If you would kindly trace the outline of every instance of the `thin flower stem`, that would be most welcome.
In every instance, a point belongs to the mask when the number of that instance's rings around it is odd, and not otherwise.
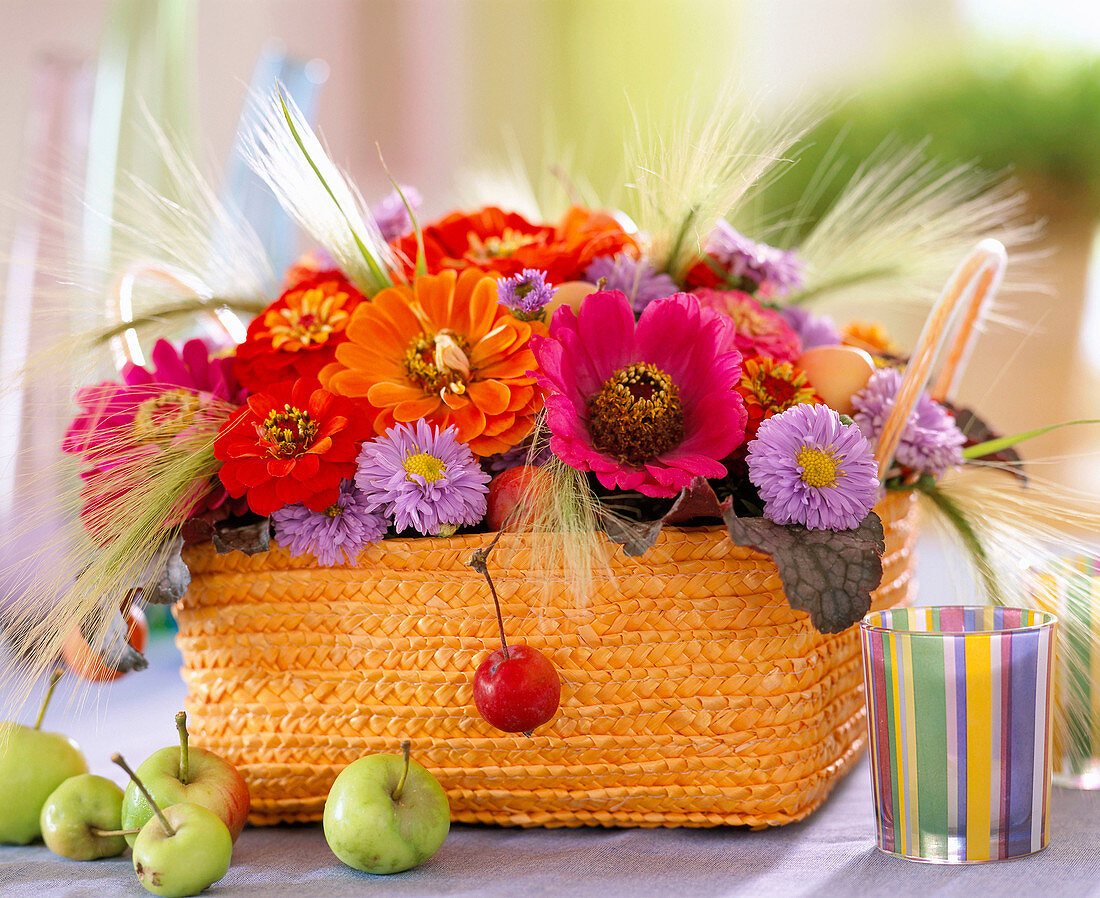
[[[503,653],[506,660],[509,658],[508,646],[506,641],[502,615],[498,597],[487,565],[488,557],[496,545],[504,531],[498,531],[488,546],[473,553],[468,565],[484,576],[489,587],[494,601]]]

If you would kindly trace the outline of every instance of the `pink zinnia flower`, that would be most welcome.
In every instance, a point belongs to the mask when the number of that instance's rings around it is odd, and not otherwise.
[[[801,343],[797,334],[779,313],[763,306],[749,294],[735,290],[725,291],[699,287],[694,293],[705,308],[710,308],[730,318],[736,330],[735,346],[746,357],[766,356],[778,362],[796,362],[802,351]]]
[[[193,427],[216,428],[245,397],[232,372],[232,358],[211,358],[208,347],[199,339],[186,342],[179,351],[165,339],[156,342],[151,354],[151,369],[128,363],[122,371],[123,383],[106,382],[79,390],[75,398],[81,409],[63,437],[62,451],[82,456],[93,466],[84,473],[86,513],[97,514],[96,489],[107,495],[120,486],[103,487],[108,481],[107,473],[119,466],[131,471],[140,467],[140,459],[150,459],[172,445],[173,441]],[[179,519],[209,512],[216,518],[241,509],[227,502],[228,495],[216,479],[197,482],[187,494],[194,498],[187,508],[180,510]]]
[[[741,354],[734,349],[734,330],[727,319],[701,308],[696,297],[681,293],[651,302],[636,323],[627,297],[620,290],[589,294],[577,315],[566,305],[555,311],[548,337],[534,341],[534,351],[541,370],[538,383],[547,390],[546,419],[552,434],[550,445],[554,454],[579,471],[593,471],[603,486],[637,491],[655,497],[673,496],[696,476],[721,477],[727,473],[721,461],[743,441],[747,417],[742,398],[733,390],[741,375]]]

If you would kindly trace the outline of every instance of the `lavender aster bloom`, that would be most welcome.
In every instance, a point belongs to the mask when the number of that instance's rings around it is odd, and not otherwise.
[[[391,241],[411,230],[412,220],[401,196],[402,193],[414,211],[418,211],[422,201],[421,195],[415,188],[400,184],[400,194],[396,189],[386,197],[370,207],[370,213],[382,234],[384,240]]]
[[[547,284],[545,272],[537,269],[523,269],[519,275],[499,280],[497,284],[498,302],[508,307],[514,312],[529,316],[539,312],[551,301],[556,290]]]
[[[300,504],[287,506],[273,513],[276,539],[294,555],[312,554],[321,565],[328,566],[344,563],[354,564],[360,552],[367,544],[382,540],[388,525],[383,517],[370,511],[366,499],[349,479],[341,482],[338,502],[321,512],[315,512]]]
[[[625,254],[613,256],[604,256],[594,259],[585,270],[585,280],[596,284],[602,278],[607,280],[603,289],[608,291],[617,290],[623,292],[628,298],[635,313],[641,313],[652,301],[676,294],[680,289],[668,273],[657,272],[646,260],[636,260]]]
[[[799,337],[803,351],[819,346],[841,345],[842,338],[832,318],[826,315],[819,315],[800,306],[792,305],[779,308],[778,312]]]
[[[738,232],[725,220],[720,220],[706,242],[705,252],[712,257],[727,271],[732,279],[745,278],[759,286],[764,283],[770,285],[776,295],[783,295],[801,287],[803,263],[795,253],[752,241]]]
[[[946,409],[923,392],[918,399],[902,433],[895,455],[896,462],[917,471],[939,477],[949,469],[963,464],[962,450],[965,438]],[[894,368],[883,368],[874,373],[865,387],[852,398],[853,417],[868,440],[876,442],[893,408],[903,374]]]
[[[749,443],[747,458],[750,480],[756,485],[765,504],[764,516],[778,524],[800,523],[810,529],[848,530],[857,527],[873,508],[878,493],[878,476],[871,446],[856,426],[843,424],[838,413],[824,405],[801,404],[762,422],[755,439]]]
[[[400,424],[388,430],[385,435],[363,445],[358,460],[357,485],[366,495],[369,506],[391,518],[399,531],[411,527],[423,535],[439,535],[463,525],[477,524],[486,513],[489,476],[481,468],[467,445],[458,442],[454,427],[436,429],[421,419],[412,424]]]

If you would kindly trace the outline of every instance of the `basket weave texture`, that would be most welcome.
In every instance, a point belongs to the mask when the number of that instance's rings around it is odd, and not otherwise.
[[[529,569],[528,536],[505,534],[490,562],[511,642],[528,641],[550,656],[562,677],[562,705],[557,717],[531,737],[499,733],[481,719],[472,702],[472,676],[478,664],[499,643],[495,613],[484,579],[465,564],[488,536],[382,541],[362,553],[357,567],[320,568],[279,548],[260,555],[216,555],[210,545],[190,550],[191,589],[176,607],[193,742],[223,755],[241,770],[251,789],[253,824],[320,820],[329,787],[342,767],[366,753],[397,750],[402,737],[412,739],[414,754],[445,786],[455,820],[529,826],[775,825],[802,819],[817,807],[864,747],[866,731],[857,627],[835,636],[816,633],[805,614],[788,608],[775,566],[766,555],[732,545],[723,527],[666,528],[655,547],[639,560],[609,552],[613,578],[598,578],[584,608],[569,598],[545,601],[540,574]],[[890,494],[877,508],[887,531],[883,584],[873,597],[876,610],[908,603],[911,592],[917,509],[911,495]]]

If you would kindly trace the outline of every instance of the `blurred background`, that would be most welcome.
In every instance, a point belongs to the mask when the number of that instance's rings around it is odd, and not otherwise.
[[[282,79],[320,128],[335,160],[349,171],[370,203],[390,191],[379,150],[395,180],[418,188],[428,217],[462,203],[487,159],[521,158],[536,176],[564,161],[598,186],[616,183],[623,136],[639,113],[672,123],[689,100],[701,108],[733,82],[762,97],[765,118],[797,103],[820,107],[822,119],[799,150],[791,173],[770,186],[754,205],[781,216],[814,183],[822,209],[864,157],[886,142],[923,145],[929,157],[978,165],[1013,176],[1030,195],[1029,215],[1045,224],[1036,257],[1012,271],[1003,309],[1014,324],[992,328],[980,345],[960,398],[1006,434],[1071,418],[1100,417],[1100,265],[1093,241],[1100,210],[1100,18],[1093,0],[816,0],[343,0],[6,0],[0,42],[6,66],[0,101],[7,138],[0,143],[1,247],[10,247],[1,352],[4,374],[17,370],[21,349],[39,340],[29,309],[47,289],[28,261],[63,252],[64,235],[80,234],[84,259],[106,259],[121,233],[73,197],[125,218],[110,198],[128,170],[155,186],[166,184],[158,154],[141,122],[150,114],[201,160],[226,192],[241,200],[277,255],[293,254],[293,240],[235,155],[237,129],[249,88]],[[1024,447],[1025,456],[1047,458],[1041,473],[1095,494],[1100,488],[1096,428],[1082,427],[1048,435]],[[922,320],[901,302],[884,322],[902,345],[911,346]],[[814,179],[826,163],[835,171],[828,184]],[[36,219],[25,200],[50,211]],[[3,415],[20,414],[8,399]]]

